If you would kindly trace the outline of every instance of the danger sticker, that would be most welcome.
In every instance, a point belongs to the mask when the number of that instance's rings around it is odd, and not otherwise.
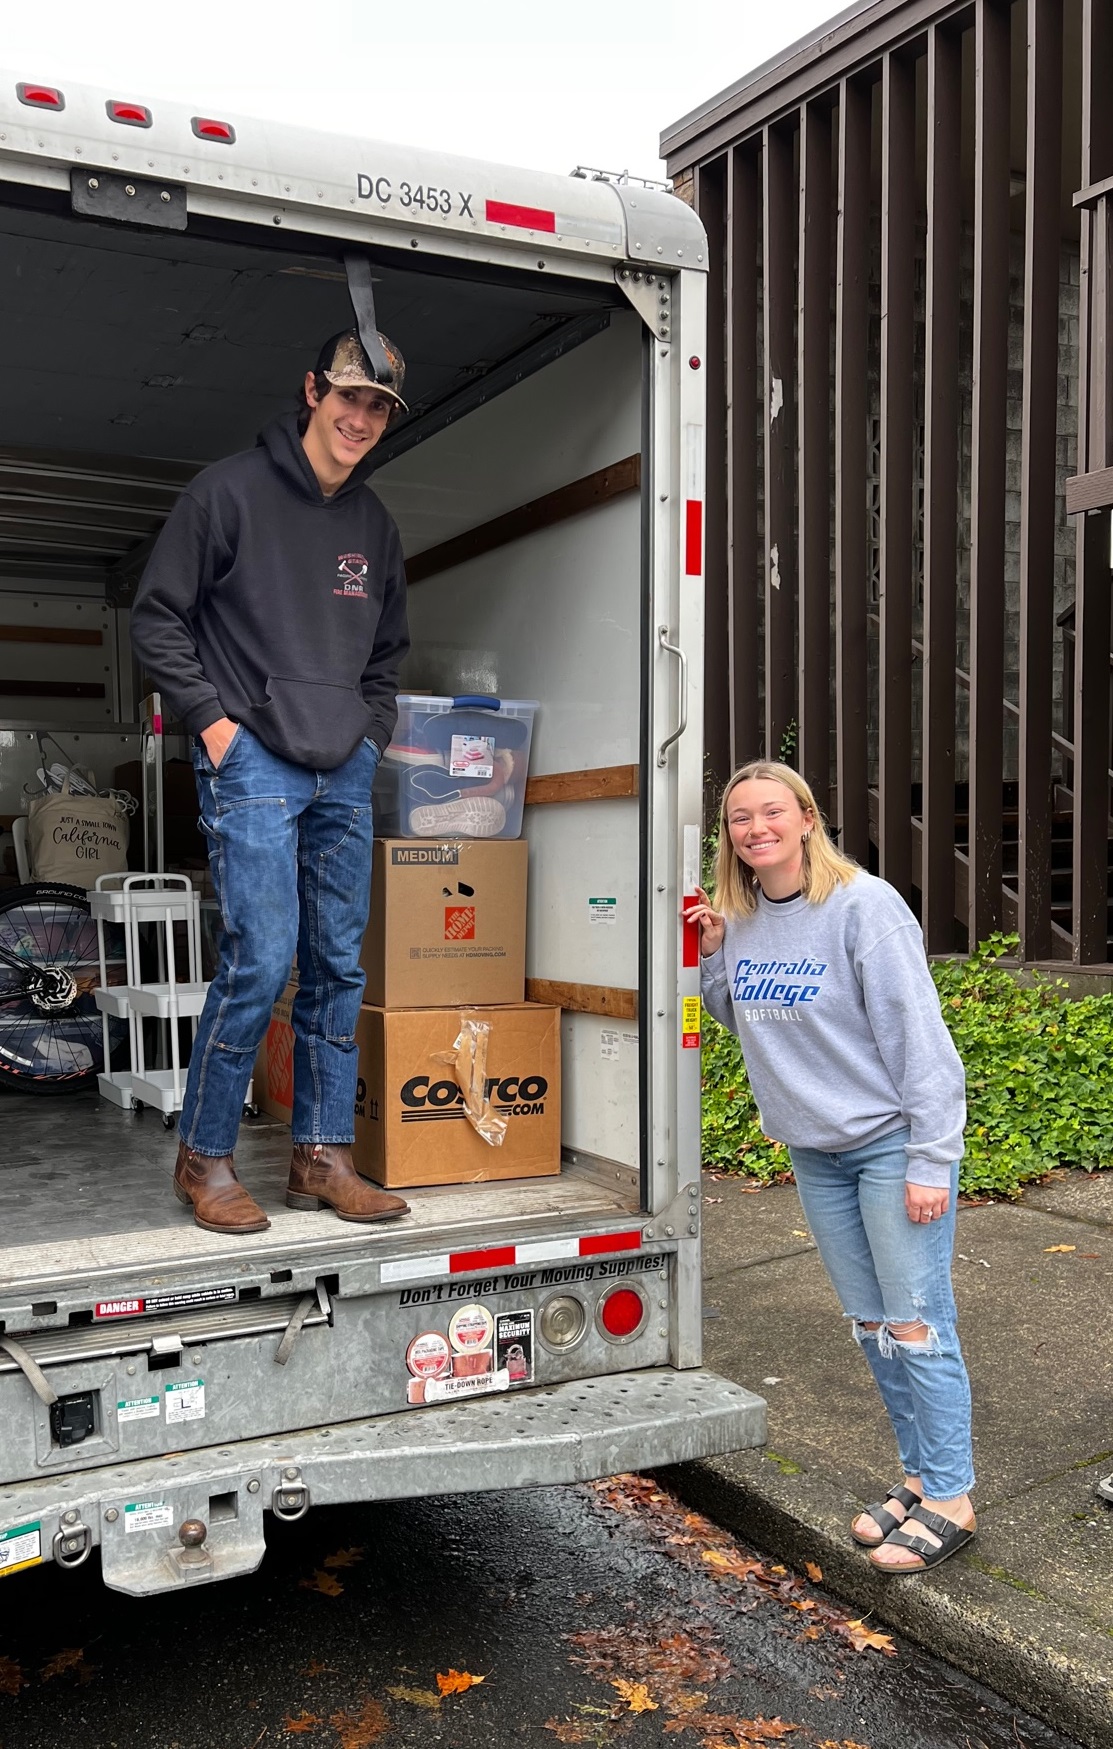
[[[41,1522],[25,1524],[0,1533],[0,1577],[42,1563],[41,1545]]]
[[[208,1288],[189,1289],[141,1297],[124,1297],[96,1302],[93,1317],[97,1320],[153,1314],[168,1311],[195,1309],[209,1306],[235,1303],[238,1291],[233,1285]]]
[[[160,1402],[157,1395],[135,1399],[117,1401],[117,1419],[120,1424],[151,1418],[160,1418]]]
[[[165,1391],[166,1411],[166,1421],[168,1426],[205,1418],[205,1385],[203,1380],[197,1379],[167,1386]]]
[[[459,1354],[484,1350],[490,1346],[494,1330],[494,1318],[484,1305],[473,1304],[459,1308],[449,1321],[448,1332],[453,1349]]]
[[[124,1529],[127,1534],[172,1526],[173,1520],[173,1508],[163,1502],[139,1502],[124,1505]]]
[[[412,1376],[419,1379],[435,1378],[448,1373],[451,1369],[451,1349],[445,1336],[440,1331],[427,1331],[414,1338],[409,1345],[406,1354],[406,1365]]]

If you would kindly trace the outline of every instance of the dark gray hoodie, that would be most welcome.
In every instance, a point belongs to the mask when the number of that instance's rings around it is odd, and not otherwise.
[[[157,541],[139,586],[131,623],[132,644],[159,691],[167,713],[196,735],[223,716],[247,725],[269,749],[303,768],[328,770],[342,764],[367,736],[385,750],[394,730],[399,666],[409,646],[403,561],[397,526],[365,482],[372,460],[365,458],[331,499],[323,495],[299,436],[295,413],[268,424],[254,448],[205,468],[180,495]]]

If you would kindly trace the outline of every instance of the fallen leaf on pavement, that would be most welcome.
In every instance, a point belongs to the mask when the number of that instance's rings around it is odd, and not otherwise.
[[[307,1713],[303,1710],[296,1719],[288,1714],[282,1721],[282,1729],[287,1735],[307,1734],[312,1732],[323,1722],[320,1716]]]
[[[596,1744],[599,1740],[599,1725],[588,1720],[574,1720],[567,1718],[558,1721],[555,1717],[546,1721],[544,1728],[552,1733],[561,1743],[573,1745]]]
[[[793,1236],[805,1239],[811,1237],[807,1230],[792,1229],[791,1231]]]
[[[632,1682],[622,1678],[614,1678],[611,1684],[626,1703],[630,1712],[637,1713],[659,1710],[658,1703],[651,1698],[646,1684]]]
[[[809,1579],[818,1584],[823,1580],[823,1574],[821,1568],[815,1563],[807,1561],[804,1564],[806,1573]]]
[[[325,1558],[323,1565],[328,1569],[337,1569],[350,1567],[360,1563],[363,1559],[364,1551],[363,1547],[352,1547],[342,1549]]]
[[[709,1697],[706,1693],[696,1692],[678,1692],[665,1702],[665,1710],[671,1714],[682,1715],[701,1711],[706,1705]]]
[[[818,1749],[868,1749],[867,1745],[857,1743],[851,1740],[825,1740],[818,1745]]]
[[[789,1602],[789,1607],[801,1612],[806,1612],[815,1610],[817,1606],[815,1599],[791,1599]]]
[[[333,1576],[322,1569],[317,1569],[311,1579],[302,1579],[299,1583],[301,1588],[314,1590],[331,1597],[341,1596],[344,1588]]]
[[[804,1640],[809,1641],[819,1639],[822,1635],[823,1629],[815,1623],[804,1629],[800,1637]]]
[[[428,1710],[435,1710],[441,1706],[441,1695],[431,1690],[400,1686],[387,1687],[387,1694],[392,1698]]]
[[[762,1569],[762,1562],[755,1560],[744,1560],[735,1550],[705,1549],[702,1556],[704,1562],[718,1571],[723,1571],[736,1578],[743,1580]]]
[[[372,1698],[367,1700],[356,1712],[337,1712],[330,1715],[329,1722],[337,1733],[341,1749],[368,1749],[390,1729],[390,1722],[384,1710],[378,1701]]]
[[[337,1673],[337,1667],[328,1666],[318,1659],[314,1658],[299,1673],[307,1678],[314,1678],[323,1673]]]
[[[68,1648],[54,1655],[43,1667],[40,1673],[41,1680],[45,1681],[71,1670],[80,1682],[87,1683],[93,1679],[94,1668],[85,1662],[84,1648]]]
[[[17,1662],[7,1656],[0,1656],[0,1694],[18,1695],[24,1684],[24,1680],[21,1667]]]
[[[1095,1254],[1079,1253],[1078,1255],[1081,1260],[1100,1260],[1101,1254]]]
[[[876,1649],[890,1656],[896,1656],[896,1649],[891,1637],[883,1633],[868,1628],[863,1618],[846,1622],[846,1631],[851,1643],[858,1652],[868,1649]]]
[[[704,1200],[705,1204],[713,1205],[720,1204],[724,1201],[724,1198],[720,1196],[713,1197],[704,1195]]]
[[[1070,1253],[1076,1251],[1076,1246],[1065,1244],[1059,1244],[1044,1248],[1045,1254]]]
[[[473,1686],[483,1683],[486,1678],[457,1670],[451,1667],[447,1675],[438,1673],[436,1677],[437,1684],[441,1695],[464,1692]]]

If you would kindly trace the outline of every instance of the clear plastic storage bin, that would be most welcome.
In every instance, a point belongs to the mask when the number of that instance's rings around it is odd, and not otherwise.
[[[406,694],[398,697],[399,717],[394,737],[379,766],[374,789],[375,833],[381,837],[444,838],[515,838],[520,837],[536,702],[472,695],[453,698]]]

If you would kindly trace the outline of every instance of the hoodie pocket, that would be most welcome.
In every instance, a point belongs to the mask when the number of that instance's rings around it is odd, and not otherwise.
[[[322,770],[334,769],[346,761],[369,733],[371,715],[358,687],[271,675],[267,681],[265,702],[251,707],[251,728],[267,748],[299,766]]]

